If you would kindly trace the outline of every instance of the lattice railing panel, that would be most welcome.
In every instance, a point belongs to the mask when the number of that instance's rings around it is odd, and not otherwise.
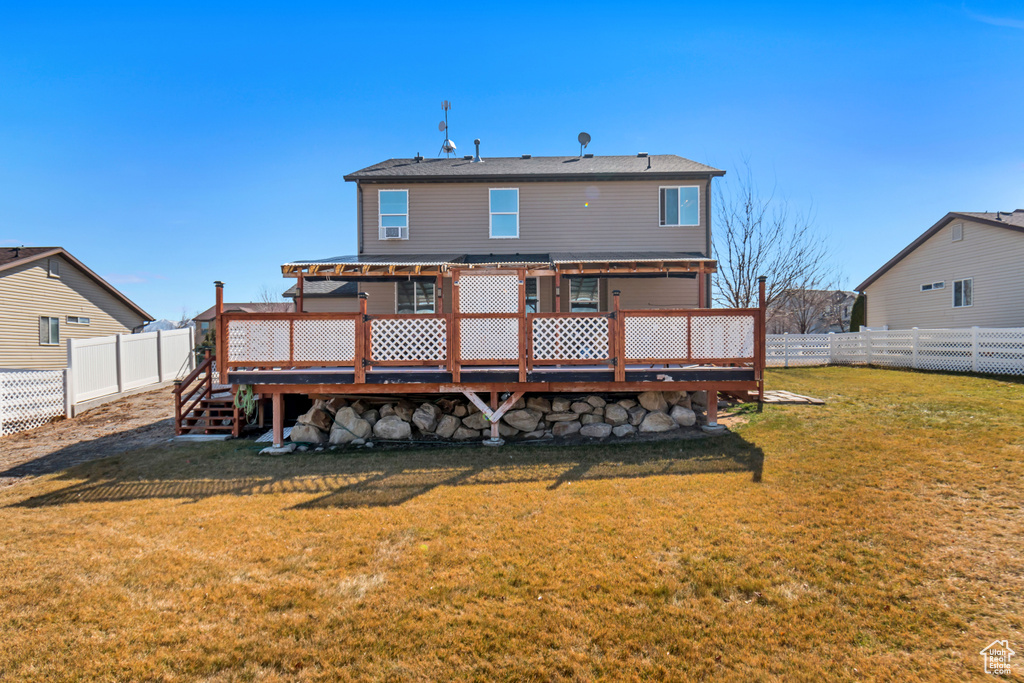
[[[294,361],[299,362],[350,363],[354,361],[356,348],[355,339],[355,320],[345,319],[341,320],[294,320]]]
[[[65,415],[65,388],[63,371],[30,371],[0,372],[0,436],[4,436],[43,425],[55,417]]]
[[[691,324],[692,343],[691,347],[693,358],[702,359],[742,359],[753,358],[755,349],[754,340],[754,318],[750,316],[693,316]]]
[[[431,360],[444,361],[447,357],[447,343],[446,320],[437,318],[403,318],[374,320],[371,324],[371,345],[372,359],[376,361],[422,361]]]
[[[607,317],[572,317],[532,318],[532,357],[536,360],[571,360],[604,359],[609,358],[609,326]]]
[[[228,358],[231,362],[254,363],[287,362],[290,357],[290,323],[286,320],[229,320],[228,325]]]
[[[519,280],[517,275],[469,275],[461,274],[459,278],[459,312],[464,313],[519,313]]]
[[[460,320],[460,355],[463,360],[514,360],[519,358],[519,320],[514,318],[467,318]]]
[[[664,317],[660,316],[642,316],[626,315],[624,319],[625,349],[625,357],[630,360],[649,359],[688,359],[687,330],[687,316]]]

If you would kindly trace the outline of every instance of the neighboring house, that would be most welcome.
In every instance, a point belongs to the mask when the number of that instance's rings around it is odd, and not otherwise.
[[[821,334],[831,332],[849,332],[852,308],[857,296],[856,292],[837,290],[792,290],[784,292],[768,307],[766,327],[768,334],[792,333],[797,334]]]
[[[1024,208],[1010,212],[950,212],[857,287],[866,297],[866,325],[873,328],[906,329],[912,328],[1024,327]]]
[[[16,247],[0,249],[0,322],[4,331],[0,336],[0,369],[59,369],[67,366],[67,338],[79,339],[140,331],[145,324],[154,318],[61,247]]]
[[[707,260],[711,272],[710,182],[725,172],[674,155],[596,156],[578,157],[523,157],[483,159],[391,159],[344,176],[357,185],[357,254],[284,265],[286,276],[311,264],[330,273],[362,271],[357,281],[306,279],[302,298],[305,311],[358,311],[357,292],[368,293],[370,314],[451,312],[451,278],[441,281],[428,273],[390,276],[394,270],[472,267],[524,267],[546,274],[526,278],[527,310],[535,312],[602,312],[611,310],[611,291],[621,290],[621,308],[697,308],[699,292],[703,291],[704,307],[710,306],[710,274],[699,288],[695,263]],[[562,283],[555,274],[576,271]],[[285,294],[299,298],[297,285]]]
[[[224,312],[261,312],[290,313],[296,310],[294,303],[288,302],[246,302],[242,303],[224,303]],[[207,309],[193,318],[196,328],[196,339],[197,343],[202,341],[208,333],[216,316],[215,305]]]

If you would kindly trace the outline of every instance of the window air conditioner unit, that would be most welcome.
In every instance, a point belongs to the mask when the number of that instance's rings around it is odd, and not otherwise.
[[[398,226],[386,226],[381,228],[381,239],[406,239],[407,237],[406,228]]]

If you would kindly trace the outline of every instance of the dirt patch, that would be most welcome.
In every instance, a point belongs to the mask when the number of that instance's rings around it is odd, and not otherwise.
[[[165,442],[173,436],[173,400],[170,388],[165,388],[133,395],[96,407],[68,420],[61,420],[0,439],[0,489],[28,478],[61,470],[79,463]]]

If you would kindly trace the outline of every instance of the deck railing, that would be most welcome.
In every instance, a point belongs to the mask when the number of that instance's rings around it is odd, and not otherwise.
[[[753,366],[760,373],[765,358],[762,309],[671,309],[667,310],[616,310],[606,313],[550,313],[508,314],[367,315],[359,313],[222,313],[223,337],[218,344],[225,356],[224,371],[241,368],[268,369],[327,367],[353,367],[357,382],[364,381],[366,369],[376,366],[445,367],[457,377],[462,366],[519,366],[522,374],[536,366],[607,366],[616,370],[616,380],[623,381],[626,366],[678,365]]]

